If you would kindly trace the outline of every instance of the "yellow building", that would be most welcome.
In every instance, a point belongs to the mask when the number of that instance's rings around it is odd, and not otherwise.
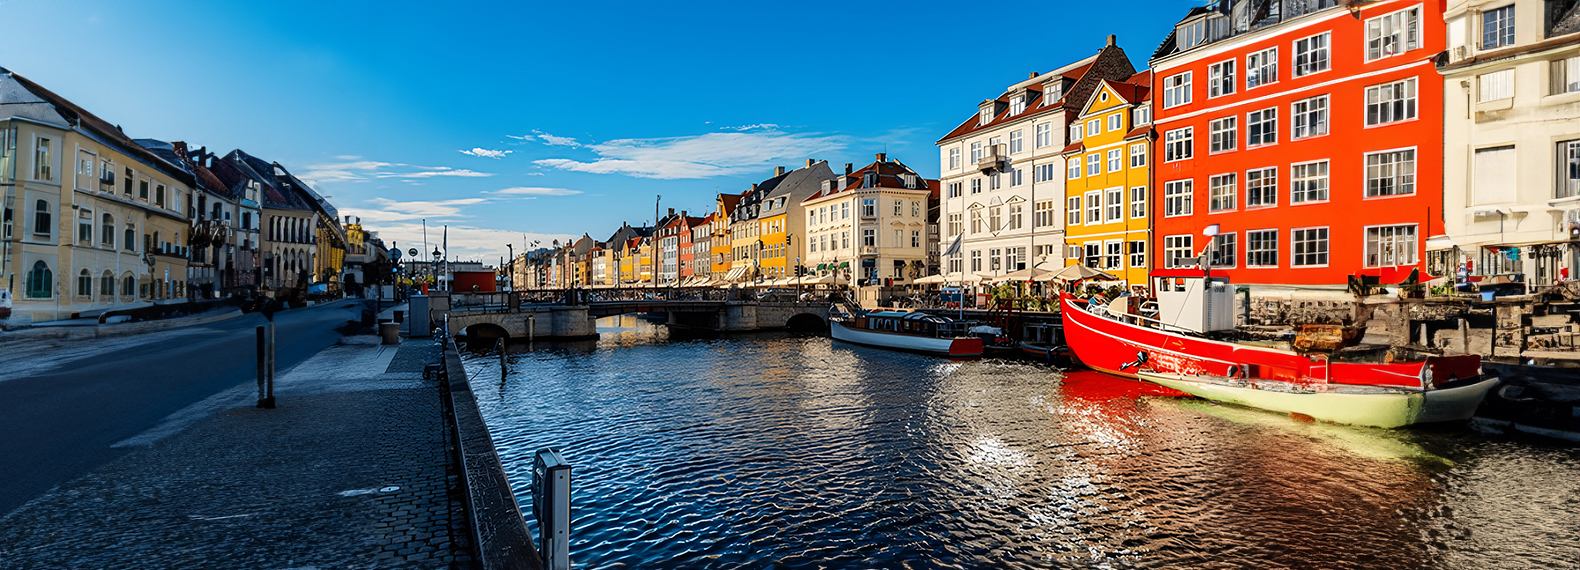
[[[1151,261],[1147,246],[1150,240],[1151,222],[1149,215],[1151,112],[1148,96],[1151,73],[1142,71],[1121,82],[1104,80],[1092,93],[1071,129],[1072,143],[1063,150],[1067,160],[1066,185],[1066,265],[1083,265],[1108,272],[1132,284],[1145,284]]]
[[[733,261],[732,248],[732,236],[730,215],[745,194],[718,194],[716,201],[716,210],[710,222],[711,235],[710,239],[711,261],[711,277],[715,280],[725,280],[731,270]]]

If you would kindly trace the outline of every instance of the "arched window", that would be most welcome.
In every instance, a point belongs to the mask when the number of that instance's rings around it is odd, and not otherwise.
[[[107,248],[114,249],[115,232],[114,223],[114,217],[108,213],[103,213],[101,222],[102,228],[102,245]],[[113,291],[112,287],[109,291]]]
[[[101,298],[113,299],[115,292],[115,277],[111,271],[107,270],[102,274],[99,293]]]
[[[51,271],[46,263],[42,261],[37,261],[27,276],[26,283],[26,294],[28,298],[51,298],[54,278]]]
[[[124,231],[123,247],[128,251],[136,251],[136,231],[135,224],[128,223]]]
[[[85,268],[79,272],[76,285],[76,296],[91,297],[92,291],[92,277],[91,272]]]
[[[136,283],[135,277],[129,272],[122,277],[121,296],[130,299],[135,297]]]
[[[35,215],[35,224],[33,232],[40,235],[52,235],[51,227],[52,219],[49,202],[46,200],[39,200],[36,202]]]

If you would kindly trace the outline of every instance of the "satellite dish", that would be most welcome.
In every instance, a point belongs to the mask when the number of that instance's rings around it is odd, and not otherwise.
[[[1212,224],[1203,229],[1202,234],[1207,237],[1214,237],[1220,234],[1220,228],[1219,224]]]

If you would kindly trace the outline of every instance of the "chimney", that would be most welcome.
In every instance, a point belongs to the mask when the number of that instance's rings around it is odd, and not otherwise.
[[[183,159],[187,157],[187,146],[185,142],[180,141],[172,142],[172,147],[175,154]]]
[[[675,212],[676,211],[672,208],[668,208],[668,216],[674,216]]]
[[[844,168],[846,175],[850,175],[853,171],[853,163],[845,163]]]
[[[754,193],[755,192],[758,186],[755,182],[751,185],[751,189]]]
[[[878,163],[887,163],[886,157],[886,153],[876,153],[876,159]]]
[[[814,159],[808,158],[805,163],[805,167],[808,168],[812,167],[814,163]]]
[[[1113,34],[1109,34],[1107,38],[1107,47],[1114,47],[1116,44],[1117,36]]]
[[[781,166],[776,166],[774,172],[774,176],[777,177],[784,175],[785,171],[785,167]]]
[[[1039,73],[1034,71],[1029,73],[1028,79],[1033,79],[1038,77]]]

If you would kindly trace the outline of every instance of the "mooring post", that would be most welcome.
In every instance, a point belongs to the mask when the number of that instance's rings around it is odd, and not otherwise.
[[[1470,354],[1469,341],[1469,331],[1467,319],[1461,318],[1459,320],[1459,338],[1462,354]]]
[[[529,315],[527,323],[528,323],[527,329],[529,341],[529,349],[535,338],[535,315]]]
[[[258,396],[257,407],[264,407],[264,403],[266,395],[265,390],[267,371],[267,348],[266,344],[267,340],[265,326],[258,326],[255,331],[256,335],[256,347]]]
[[[1420,346],[1431,347],[1428,326],[1425,322],[1420,325]]]
[[[267,369],[266,382],[266,392],[264,396],[259,402],[258,407],[271,409],[275,407],[274,387],[277,361],[276,329],[274,321],[270,319],[266,326]]]
[[[506,352],[505,339],[501,338],[496,343],[496,348],[499,353],[500,375],[502,380],[507,374],[507,367]]]

